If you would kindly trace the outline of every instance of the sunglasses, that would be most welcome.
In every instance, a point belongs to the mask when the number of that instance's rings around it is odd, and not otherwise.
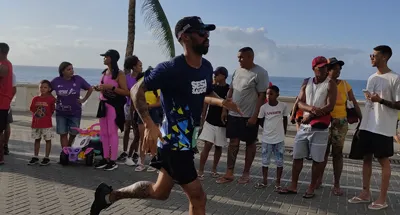
[[[199,35],[201,37],[205,37],[210,35],[210,32],[206,30],[202,29],[200,30],[189,30],[185,32],[188,33],[195,33]]]

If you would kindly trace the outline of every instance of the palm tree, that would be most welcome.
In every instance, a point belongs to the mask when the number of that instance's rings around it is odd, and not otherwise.
[[[152,35],[156,37],[161,48],[163,54],[172,59],[175,55],[174,38],[167,18],[159,1],[160,0],[143,0],[141,11],[144,16],[145,25],[152,31]],[[135,32],[135,26],[136,4],[136,0],[129,0],[128,19],[128,35],[126,51],[126,56],[130,56],[133,55],[134,48]]]

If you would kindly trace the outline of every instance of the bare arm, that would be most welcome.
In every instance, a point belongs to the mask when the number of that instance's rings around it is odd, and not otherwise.
[[[302,84],[304,85],[302,86],[298,97],[298,108],[299,108],[304,111],[309,112],[311,112],[313,107],[307,104],[306,103],[306,97],[305,93],[306,85]]]
[[[288,119],[288,118],[289,117],[285,116],[284,115],[283,120],[284,132],[286,136],[287,131]]]
[[[362,119],[362,113],[357,101],[352,90],[348,91],[349,100],[353,102],[355,109],[360,120]]]
[[[328,92],[327,101],[326,105],[321,108],[322,111],[326,114],[330,113],[333,110],[336,103],[337,95],[337,85],[334,80],[330,80],[328,84]]]
[[[233,89],[232,86],[231,86],[228,91],[226,98],[229,99],[227,98],[232,98],[233,93]]]
[[[0,77],[4,77],[8,75],[9,70],[7,65],[1,65],[0,63]]]
[[[207,111],[209,106],[208,104],[204,104],[203,107],[203,109],[201,117],[201,127],[203,126],[206,118]]]
[[[295,116],[298,109],[298,103],[299,99],[298,98],[300,97],[297,97],[293,106],[292,111],[292,116]]]
[[[220,106],[218,107],[223,107],[224,99],[222,99],[218,97],[218,98],[210,96],[206,96],[208,97],[205,97],[204,102],[205,103],[209,105]]]
[[[115,88],[114,92],[120,95],[125,96],[129,96],[130,94],[130,93],[127,86],[126,77],[124,73],[123,72],[119,72],[118,76],[118,80],[117,80],[119,87]]]
[[[90,97],[93,91],[93,87],[90,87],[87,91],[83,99],[81,100],[85,101]]]
[[[400,110],[400,101],[390,101],[382,99],[380,100],[382,101],[378,102],[388,107],[393,109]]]
[[[134,107],[136,110],[138,114],[144,123],[145,126],[154,124],[154,123],[150,116],[149,111],[148,105],[145,98],[145,94],[146,88],[144,84],[143,79],[141,79],[133,86],[130,92],[130,94]]]
[[[253,114],[252,118],[257,118],[260,110],[260,107],[263,105],[266,98],[266,92],[259,92],[258,95],[257,103],[256,105],[256,109],[254,113]]]

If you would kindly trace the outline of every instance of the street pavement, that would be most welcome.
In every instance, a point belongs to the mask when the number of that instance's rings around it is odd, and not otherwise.
[[[14,122],[12,126],[12,135],[9,143],[11,154],[5,157],[6,164],[0,167],[0,214],[9,215],[23,215],[27,214],[38,215],[84,215],[89,214],[89,210],[94,194],[94,190],[100,182],[105,182],[117,189],[141,180],[156,181],[157,173],[142,172],[138,173],[132,168],[121,164],[117,170],[109,172],[98,170],[82,165],[73,165],[64,167],[57,164],[60,149],[58,137],[54,138],[51,156],[51,165],[44,167],[26,165],[33,153],[33,141],[30,136],[30,116],[26,113],[14,113]],[[311,171],[311,163],[306,161],[300,177],[299,194],[285,196],[274,193],[273,177],[275,173],[271,167],[270,174],[270,184],[267,188],[258,190],[253,185],[261,179],[261,159],[260,151],[258,151],[251,173],[251,183],[244,185],[240,185],[235,182],[229,184],[219,185],[207,174],[203,184],[207,197],[207,214],[247,214],[251,215],[266,214],[275,214],[279,215],[290,214],[302,215],[327,214],[347,214],[351,215],[372,214],[400,214],[400,166],[395,155],[392,161],[392,176],[390,184],[388,200],[389,208],[381,211],[371,211],[367,209],[367,204],[354,205],[347,203],[348,199],[360,192],[362,180],[361,173],[361,162],[346,159],[341,182],[344,193],[340,198],[331,194],[332,182],[332,166],[329,162],[325,175],[323,188],[317,190],[315,199],[303,199],[302,196],[309,184]],[[175,186],[168,200],[164,201],[131,199],[119,201],[102,213],[119,215],[126,214],[188,214],[188,202],[185,195],[179,186]],[[380,170],[376,162],[374,165],[371,183],[373,198],[377,198],[380,184]],[[289,149],[285,157],[285,164],[283,176],[283,185],[288,185],[291,174],[291,159]],[[241,150],[237,159],[236,177],[239,178],[244,166],[244,151]],[[224,172],[226,165],[226,148],[219,166],[219,172]],[[83,118],[82,127],[88,126],[96,122],[96,118]],[[45,144],[42,142],[40,155],[43,155]],[[196,155],[196,163],[198,163],[198,155]],[[211,152],[209,160],[213,159]],[[208,171],[211,166],[207,165]],[[287,142],[291,141],[290,137]]]

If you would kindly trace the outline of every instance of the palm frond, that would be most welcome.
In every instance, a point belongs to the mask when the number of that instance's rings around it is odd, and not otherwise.
[[[163,54],[164,54],[171,58],[175,57],[175,53],[174,38],[168,20],[164,11],[159,1],[160,0],[143,0],[143,3],[141,12],[144,16],[144,20],[145,24],[152,32],[153,36],[157,38],[159,44]]]

